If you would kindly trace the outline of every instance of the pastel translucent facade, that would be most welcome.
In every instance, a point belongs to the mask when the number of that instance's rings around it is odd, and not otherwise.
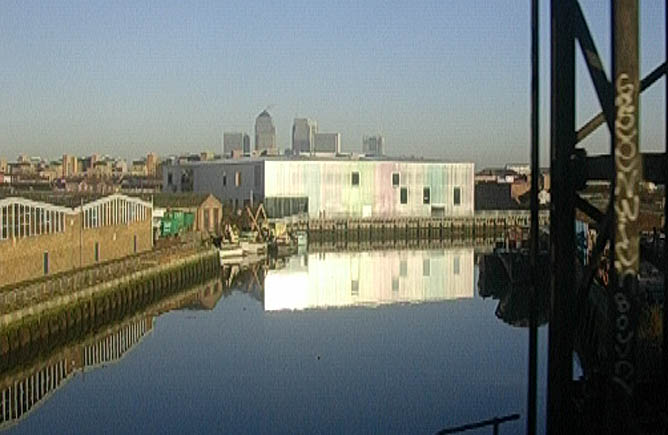
[[[420,216],[455,217],[474,216],[474,165],[470,163],[431,163],[399,161],[287,160],[269,160],[264,162],[264,198],[308,198],[308,217],[375,217]]]
[[[430,301],[474,298],[474,254],[472,248],[447,250],[347,252],[325,253],[311,253],[291,259],[284,269],[270,270],[264,280],[265,311],[316,309],[352,306],[375,306],[393,303],[417,303]]]

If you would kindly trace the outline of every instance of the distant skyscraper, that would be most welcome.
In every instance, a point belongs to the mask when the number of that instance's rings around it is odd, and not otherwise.
[[[231,156],[235,151],[241,153],[243,149],[244,143],[244,134],[239,132],[225,132],[223,135],[223,152],[225,156]]]
[[[62,177],[70,177],[78,174],[78,158],[72,155],[64,154],[62,160]]]
[[[379,135],[372,136],[363,136],[363,154],[368,155],[376,156],[380,156],[384,155],[384,140],[383,136]]]
[[[152,152],[147,154],[146,159],[147,172],[149,176],[154,177],[155,177],[157,173],[158,161],[158,157],[156,153]]]
[[[243,138],[242,150],[244,155],[250,155],[251,151],[250,137],[248,134],[244,133]]]
[[[314,151],[316,154],[321,153],[328,153],[335,154],[340,153],[340,133],[315,133],[315,142]]]
[[[260,113],[256,119],[255,128],[255,149],[259,152],[266,151],[270,154],[277,154],[276,139],[276,131],[270,114],[265,110]]]
[[[295,118],[292,131],[292,148],[293,154],[308,153],[313,153],[315,146],[315,135],[317,132],[317,125],[316,121],[305,118]]]

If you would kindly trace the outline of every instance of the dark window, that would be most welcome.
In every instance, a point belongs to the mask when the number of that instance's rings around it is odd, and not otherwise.
[[[352,179],[351,177],[352,185],[354,186],[358,186],[360,183],[360,176],[359,172],[352,172]]]
[[[400,190],[400,200],[401,204],[407,204],[407,187],[402,187]]]
[[[395,187],[399,186],[400,182],[400,174],[398,173],[392,173],[392,185]]]
[[[459,187],[455,187],[454,189],[454,193],[453,200],[454,205],[460,205],[461,203],[461,190]]]
[[[351,280],[351,295],[354,296],[358,296],[359,294],[359,281],[357,280]]]
[[[192,192],[193,190],[193,172],[192,168],[187,170],[183,170],[181,177],[181,191],[184,192]]]
[[[173,181],[173,175],[172,173],[168,173],[168,177],[166,178],[168,178],[167,183],[168,185],[172,185]]]
[[[204,225],[204,230],[210,230],[210,228],[209,209],[204,209],[203,215]]]
[[[100,256],[99,242],[95,242],[94,251],[94,260],[95,262],[99,262]]]
[[[46,250],[43,255],[43,269],[44,275],[48,275],[49,271],[49,254]]]
[[[136,255],[137,251],[137,235],[134,235],[133,239],[134,245],[134,246],[133,250]]]
[[[430,204],[430,187],[424,187],[423,190],[423,204]]]
[[[431,209],[431,216],[434,217],[444,217],[445,215],[445,211],[444,207],[432,206]]]
[[[222,185],[226,187],[227,181],[226,173],[223,173],[222,178]]]
[[[261,186],[261,167],[258,165],[257,164],[254,168],[254,185],[256,188]]]

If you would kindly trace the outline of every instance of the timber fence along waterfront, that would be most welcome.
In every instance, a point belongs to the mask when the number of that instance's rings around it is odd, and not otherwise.
[[[464,240],[487,239],[506,235],[510,233],[520,238],[528,234],[530,223],[530,210],[496,210],[478,212],[472,217],[433,217],[369,218],[355,219],[333,218],[323,219],[293,218],[278,220],[285,223],[289,231],[305,231],[311,236],[309,242],[316,242],[344,240],[349,241],[393,241],[426,239],[435,240]],[[540,213],[540,225],[546,228],[549,224],[549,213],[546,209]]]

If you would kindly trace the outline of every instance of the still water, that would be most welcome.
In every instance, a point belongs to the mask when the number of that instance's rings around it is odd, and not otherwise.
[[[190,288],[123,320],[41,350],[37,354],[2,365],[0,376],[1,408],[0,428],[12,433],[433,433],[440,429],[519,412],[521,420],[501,425],[501,434],[525,432],[528,331],[512,324],[522,324],[521,309],[511,309],[512,298],[502,296],[481,298],[477,287],[478,271],[473,248],[442,249],[299,254],[276,264],[229,269],[218,279]],[[546,356],[546,327],[540,327],[538,355]],[[539,360],[540,386],[545,384],[545,358]],[[544,387],[539,388],[539,410],[544,406]],[[490,428],[466,433],[492,433]]]

